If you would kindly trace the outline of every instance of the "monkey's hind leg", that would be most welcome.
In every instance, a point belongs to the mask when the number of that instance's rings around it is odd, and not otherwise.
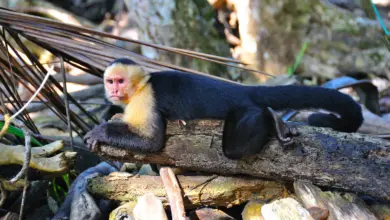
[[[225,120],[223,131],[223,137],[222,141],[223,151],[226,157],[233,159],[237,159],[259,153],[262,149],[263,145],[265,145],[269,139],[269,135],[273,128],[272,119],[266,111],[265,109],[256,108],[254,109],[242,109],[233,111],[229,113]]]
[[[273,120],[272,125],[273,123],[274,133],[281,146],[286,147],[293,144],[294,143],[293,138],[293,136],[298,136],[299,134],[298,130],[296,128],[287,126],[287,125],[281,118],[272,108],[268,107],[267,109],[269,113],[269,115]]]

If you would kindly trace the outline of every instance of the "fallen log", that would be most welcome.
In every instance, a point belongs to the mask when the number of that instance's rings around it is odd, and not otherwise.
[[[200,206],[205,206],[230,207],[234,205],[238,205],[252,199],[261,199],[265,201],[269,201],[275,199],[282,198],[289,195],[288,191],[285,187],[283,183],[279,183],[274,181],[269,181],[253,178],[243,178],[216,176],[188,176],[178,175],[177,180],[180,185],[183,192],[184,201],[184,205],[186,209],[196,208]],[[160,176],[138,175],[134,175],[127,173],[119,172],[115,172],[105,176],[96,176],[91,178],[87,184],[87,191],[96,197],[118,201],[121,203],[127,203],[128,208],[136,205],[138,197],[151,193],[160,198],[164,207],[168,207],[170,205],[164,184]]]
[[[288,124],[297,129],[300,135],[294,138],[295,145],[285,148],[281,147],[275,138],[271,138],[270,142],[264,147],[261,153],[241,160],[230,160],[223,155],[221,143],[223,121],[200,120],[187,122],[185,126],[173,121],[168,122],[166,147],[159,153],[145,155],[103,145],[96,147],[96,151],[99,155],[116,160],[132,162],[150,163],[180,167],[188,170],[205,171],[224,175],[243,174],[259,177],[291,181],[298,180],[307,180],[318,186],[330,187],[372,196],[386,200],[390,200],[390,154],[390,142],[385,140],[356,133],[344,133],[325,128],[319,128],[291,123]]]

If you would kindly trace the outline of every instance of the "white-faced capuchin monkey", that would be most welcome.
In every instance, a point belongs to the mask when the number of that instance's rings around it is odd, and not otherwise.
[[[355,132],[361,126],[363,119],[361,107],[351,97],[336,90],[319,87],[299,86],[294,85],[269,87],[265,86],[250,86],[197,74],[175,71],[148,72],[131,60],[126,58],[119,58],[110,63],[104,73],[104,81],[107,99],[116,104],[124,107],[123,122],[105,122],[87,133],[84,139],[90,149],[100,143],[144,153],[161,151],[164,146],[165,138],[166,120],[216,119],[225,121],[223,131],[223,138],[222,145],[225,156],[231,159],[239,159],[243,157],[259,153],[263,145],[268,141],[273,121],[267,111],[267,107],[277,110],[296,109],[324,109],[333,113],[316,113],[311,115],[308,120],[309,125],[321,127],[329,127],[341,132]]]

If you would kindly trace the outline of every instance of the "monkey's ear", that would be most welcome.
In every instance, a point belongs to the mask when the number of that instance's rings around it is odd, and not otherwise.
[[[148,71],[144,68],[140,66],[127,66],[129,74],[130,72],[130,77],[132,84],[133,85],[139,88],[141,88],[147,84],[149,79],[150,79],[150,75]]]
[[[142,71],[145,71],[145,73],[143,77],[138,83],[138,87],[141,88],[145,86],[148,82],[151,76],[150,75],[147,71],[146,73],[146,70],[142,69]]]

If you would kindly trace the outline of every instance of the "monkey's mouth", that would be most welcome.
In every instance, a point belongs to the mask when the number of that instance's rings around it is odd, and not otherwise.
[[[118,101],[123,99],[125,97],[116,95],[111,95],[110,98],[111,99],[115,101]]]

